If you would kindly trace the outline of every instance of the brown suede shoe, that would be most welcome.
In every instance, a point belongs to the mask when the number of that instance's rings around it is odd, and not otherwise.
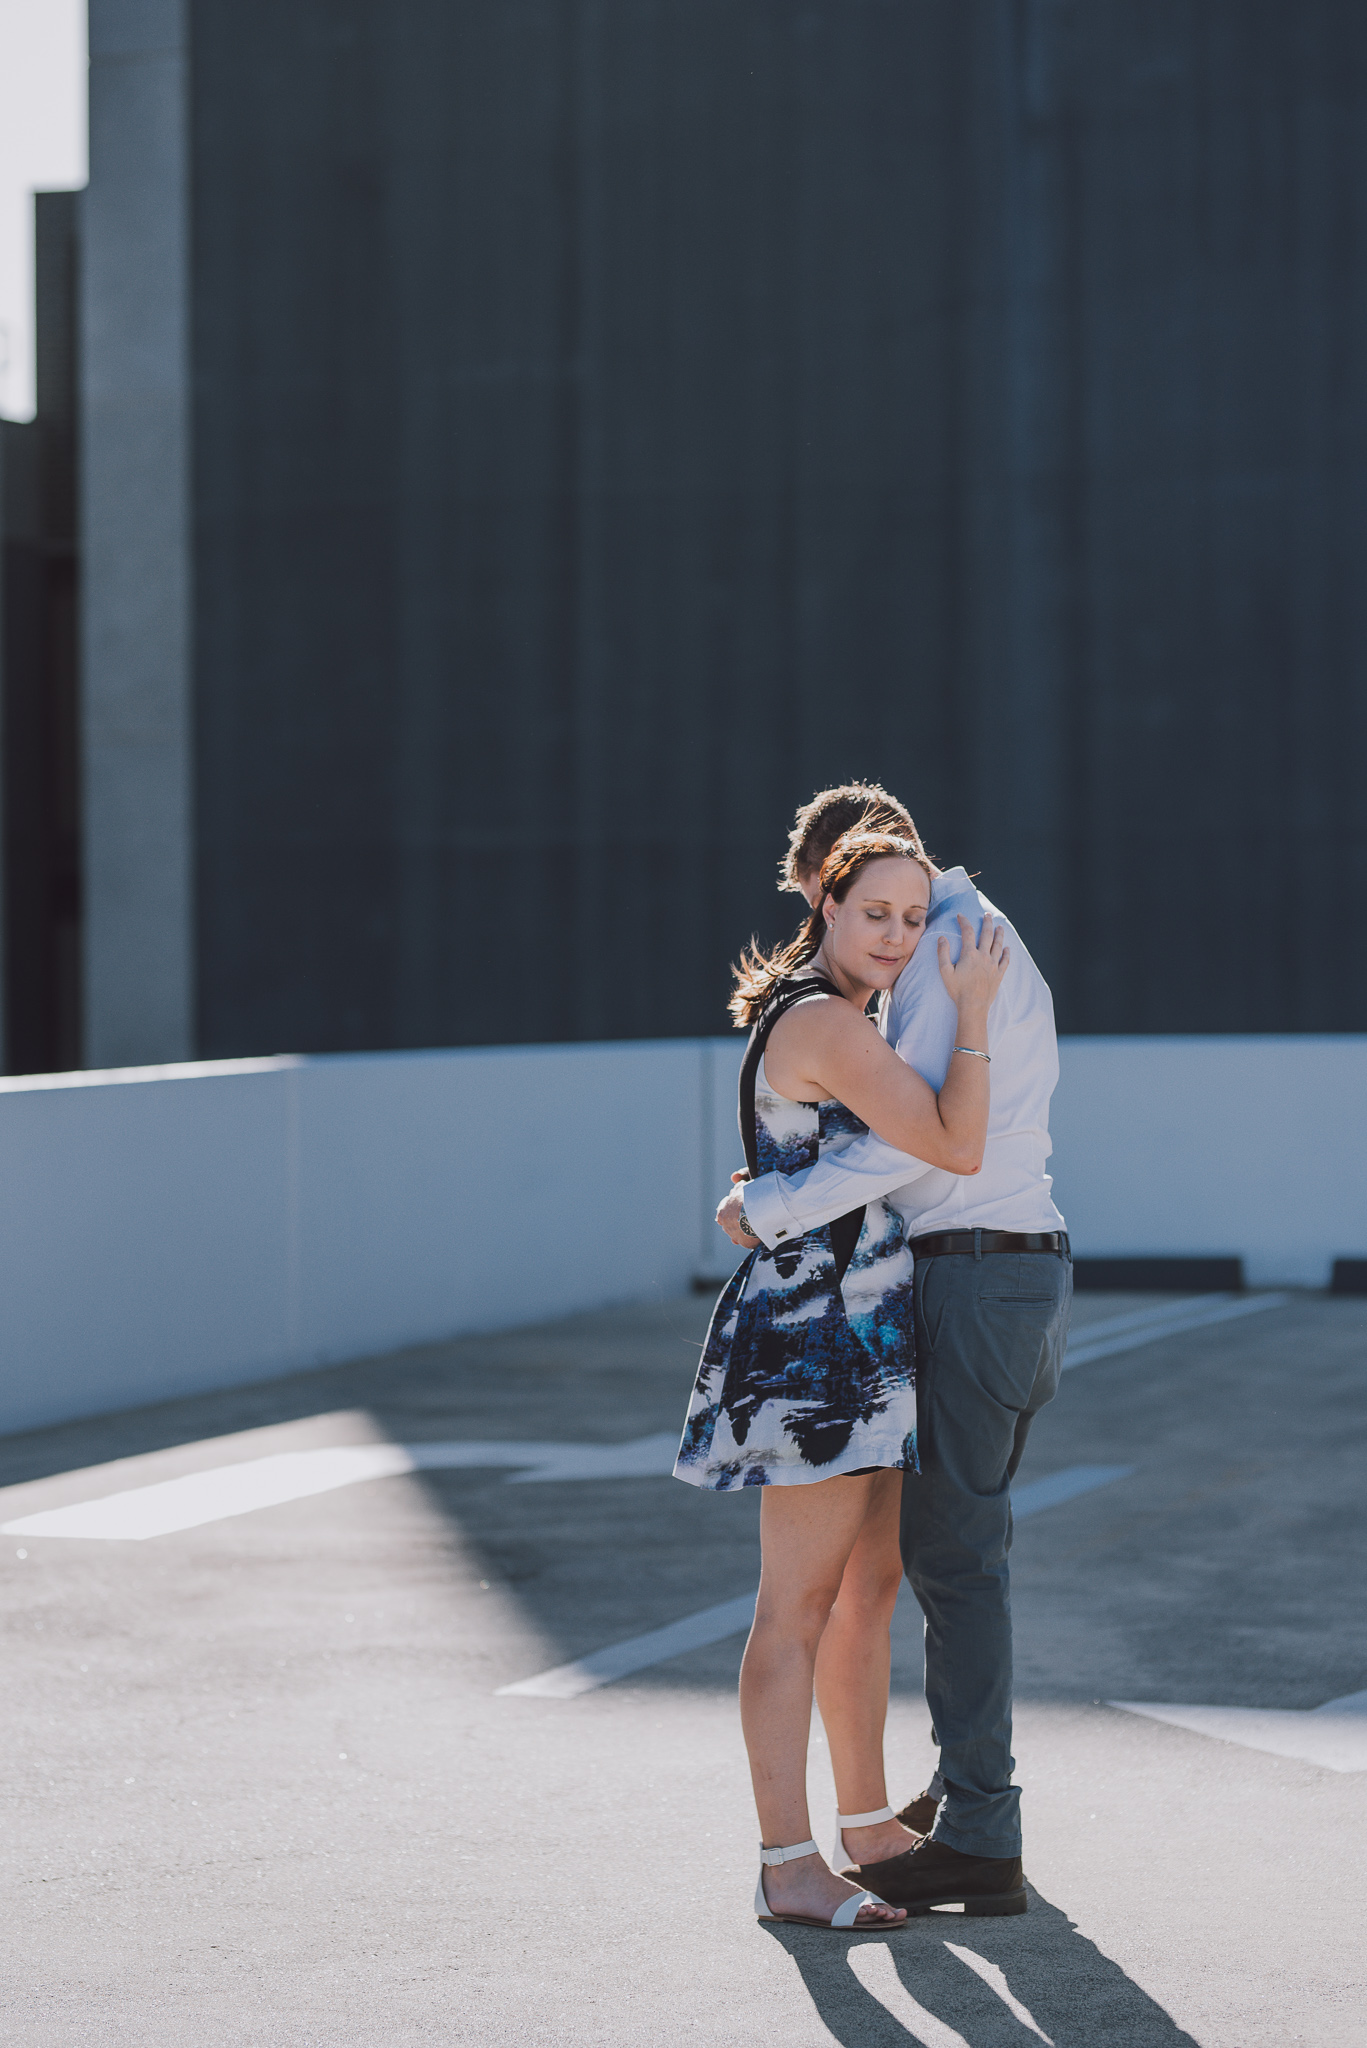
[[[896,1819],[911,1831],[923,1836],[928,1835],[932,1829],[938,1811],[939,1801],[931,1792],[925,1791],[912,1800],[896,1815]]]
[[[968,1916],[1011,1915],[1027,1911],[1027,1897],[1021,1859],[984,1858],[963,1853],[930,1837],[898,1857],[842,1870],[841,1875],[875,1893],[888,1904],[904,1906],[912,1917],[943,1905],[961,1905]]]

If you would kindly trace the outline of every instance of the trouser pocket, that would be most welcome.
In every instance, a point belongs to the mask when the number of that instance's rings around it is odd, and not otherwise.
[[[918,1425],[924,1432],[923,1453],[957,1486],[977,1497],[995,1494],[1003,1485],[1017,1446],[1017,1418],[1037,1412],[1056,1392],[1071,1298],[1071,1270],[1066,1261],[1047,1254],[985,1254],[982,1260],[951,1254],[925,1261],[918,1271]]]

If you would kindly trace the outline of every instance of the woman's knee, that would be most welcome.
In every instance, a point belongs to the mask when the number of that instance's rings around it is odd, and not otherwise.
[[[838,1582],[767,1590],[762,1583],[756,1607],[755,1626],[759,1630],[809,1642],[814,1648],[824,1631],[840,1590]]]
[[[890,1622],[899,1594],[902,1574],[899,1559],[892,1564],[847,1571],[841,1585],[836,1605],[842,1617],[855,1621],[863,1620],[873,1624]]]

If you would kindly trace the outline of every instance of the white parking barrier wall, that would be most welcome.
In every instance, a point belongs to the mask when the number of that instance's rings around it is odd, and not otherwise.
[[[514,1326],[604,1302],[685,1289],[696,1266],[705,1161],[700,1113],[709,1050],[697,1040],[224,1062],[0,1081],[0,1288],[5,1306],[0,1428],[12,1430],[269,1376],[464,1331]]]
[[[1239,1255],[1249,1286],[1325,1286],[1335,1257],[1363,1257],[1367,1240],[1367,1035],[1366,1036],[1076,1037],[1060,1041],[1060,1082],[1051,1110],[1056,1198],[1067,1219],[1075,1251],[1096,1256]]]
[[[514,1326],[596,1305],[675,1292],[729,1263],[711,1211],[741,1153],[734,1115],[738,1038],[251,1060],[0,1080],[0,1281],[5,1306],[0,1428],[12,1430],[256,1379],[461,1332]],[[1254,1284],[1324,1284],[1332,1257],[1367,1250],[1367,1038],[1065,1040],[1054,1112],[1056,1188],[1078,1251],[1098,1254],[1241,1253]]]

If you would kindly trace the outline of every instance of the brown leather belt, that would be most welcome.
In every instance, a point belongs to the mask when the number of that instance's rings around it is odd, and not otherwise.
[[[1070,1257],[1070,1247],[1067,1232],[1019,1233],[984,1229],[942,1232],[909,1239],[910,1248],[918,1259],[952,1254],[1021,1253],[1048,1253]]]

